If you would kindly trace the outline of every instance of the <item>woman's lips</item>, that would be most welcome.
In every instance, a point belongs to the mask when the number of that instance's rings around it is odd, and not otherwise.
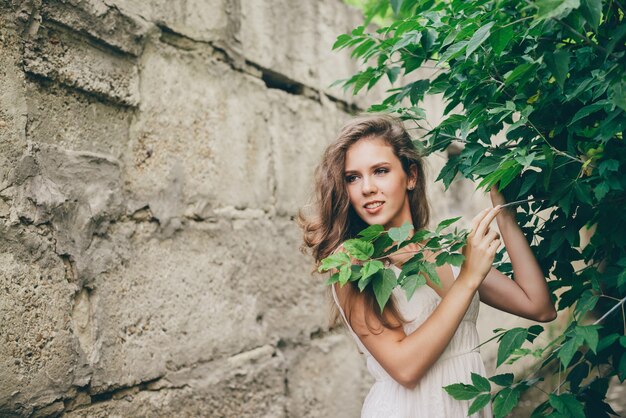
[[[369,214],[373,215],[376,214],[381,211],[383,206],[384,206],[384,202],[381,202],[383,203],[376,207],[369,209],[371,208],[364,207],[365,211]]]

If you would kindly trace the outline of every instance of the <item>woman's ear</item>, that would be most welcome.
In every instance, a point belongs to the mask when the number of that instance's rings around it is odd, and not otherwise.
[[[407,189],[411,190],[415,189],[417,181],[417,172],[418,174],[417,165],[414,163],[410,165],[409,170],[409,176]]]

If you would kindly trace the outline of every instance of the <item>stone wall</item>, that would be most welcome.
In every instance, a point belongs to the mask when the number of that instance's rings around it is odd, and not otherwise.
[[[224,0],[136,1],[124,0],[0,0],[0,416],[66,416],[357,417],[371,381],[355,346],[343,329],[329,329],[326,294],[318,276],[310,276],[311,260],[299,253],[300,234],[292,216],[307,199],[313,170],[323,148],[353,112],[364,107],[371,97],[353,98],[328,85],[355,72],[357,67],[348,54],[329,51],[336,36],[362,23],[359,13],[337,0],[304,1]],[[467,183],[458,183],[444,199],[440,183],[430,189],[435,221],[460,214],[472,215],[488,203]],[[446,159],[443,155],[431,157],[431,180]]]

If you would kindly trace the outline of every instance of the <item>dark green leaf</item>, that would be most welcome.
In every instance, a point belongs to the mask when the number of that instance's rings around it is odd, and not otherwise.
[[[510,355],[514,350],[520,348],[525,340],[528,332],[525,328],[518,327],[510,330],[505,333],[500,342],[498,349],[497,360],[497,367],[501,365]]]
[[[474,414],[482,409],[488,404],[491,399],[491,395],[489,394],[482,394],[477,396],[470,406],[469,410],[468,411],[468,415],[470,415]]]
[[[476,31],[468,42],[466,50],[466,58],[470,56],[484,41],[488,39],[490,34],[490,30],[495,23],[496,22],[491,21],[493,22],[489,22]]]
[[[491,386],[489,382],[486,378],[481,375],[480,375],[473,372],[471,374],[471,379],[473,384],[476,388],[482,392],[488,392],[491,390]]]
[[[509,388],[505,388],[498,392],[494,398],[493,405],[493,411],[496,418],[501,418],[505,416],[512,411],[517,404],[519,400],[519,391],[514,389]]]
[[[594,30],[597,30],[598,26],[599,26],[602,14],[602,0],[582,0],[581,8],[580,9],[583,15],[587,21]]]
[[[572,394],[564,393],[559,395],[551,394],[549,396],[549,401],[550,405],[554,407],[557,411],[567,417],[576,418],[585,418],[584,410],[582,405]]]
[[[461,383],[457,383],[443,387],[446,392],[455,399],[460,400],[469,400],[474,398],[479,395],[481,391],[474,386]]]
[[[500,386],[509,386],[513,383],[514,375],[511,373],[503,373],[505,374],[501,374],[493,376],[488,379]]]

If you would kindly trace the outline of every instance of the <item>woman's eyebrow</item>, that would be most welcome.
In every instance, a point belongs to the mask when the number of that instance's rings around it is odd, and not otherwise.
[[[373,170],[382,166],[386,165],[390,165],[390,163],[385,161],[382,161],[375,164],[370,167],[370,170]],[[344,173],[345,175],[354,173],[358,173],[358,170],[346,170]]]

